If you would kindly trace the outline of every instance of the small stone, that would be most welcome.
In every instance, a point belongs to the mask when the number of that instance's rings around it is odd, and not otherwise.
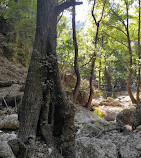
[[[49,156],[52,152],[52,149],[50,148],[48,148]]]
[[[141,125],[140,125],[136,127],[136,131],[141,131]]]
[[[0,130],[0,135],[3,135],[4,133],[4,132]]]
[[[141,151],[141,144],[138,144],[136,147],[137,150],[140,151]]]
[[[107,97],[107,101],[110,102],[114,101],[113,100],[113,98],[109,97]]]
[[[110,113],[106,116],[103,118],[107,121],[113,121],[117,118],[116,117],[117,114],[113,112],[114,113]]]

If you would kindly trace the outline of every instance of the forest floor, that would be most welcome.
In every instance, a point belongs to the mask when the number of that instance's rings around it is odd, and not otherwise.
[[[124,109],[127,108],[135,107],[135,105],[132,105],[129,97],[126,91],[122,91],[120,92],[116,92],[116,96],[114,99],[109,96],[106,100],[102,95],[93,100],[93,105],[94,113],[87,110],[80,105],[76,106],[75,124],[76,126],[76,146],[77,158],[89,158],[93,157],[95,153],[100,152],[96,158],[106,158],[106,156],[99,156],[111,152],[111,149],[114,148],[112,152],[115,151],[114,153],[111,153],[111,158],[119,158],[118,152],[119,148],[118,139],[123,139],[125,135],[114,133],[110,135],[108,134],[103,137],[99,139],[97,138],[92,138],[100,132],[106,124],[110,125],[112,121],[113,125],[117,114]],[[23,95],[23,86],[25,82],[26,74],[26,69],[20,65],[16,65],[9,61],[5,58],[0,58],[0,142],[7,141],[16,138],[17,133],[19,124],[17,114],[17,106],[20,100]],[[45,158],[47,154],[53,153],[51,149],[46,147],[45,143],[39,139],[37,139],[35,157]],[[99,149],[99,146],[104,146],[103,141],[108,138],[109,144],[103,149]],[[129,158],[138,158],[139,153],[136,150],[132,157],[127,154]],[[87,148],[90,144],[92,148],[91,153]],[[7,121],[5,125],[4,124],[5,119]],[[107,149],[109,145],[112,148]],[[115,143],[117,147],[116,151],[115,148]],[[116,143],[112,141],[116,139]],[[7,158],[15,158],[11,156]],[[11,124],[8,124],[9,119]],[[92,144],[91,140],[95,141]],[[98,146],[93,145],[98,143]],[[124,154],[121,150],[121,154],[125,155]],[[95,150],[97,151],[94,153],[92,152]],[[115,138],[115,135],[119,137]],[[0,145],[0,149],[3,147]],[[81,151],[80,147],[83,148]],[[83,154],[84,150],[86,152]],[[59,154],[58,157],[53,158],[59,158]],[[85,140],[87,137],[87,141]],[[139,150],[141,149],[139,146]],[[85,156],[83,157],[83,155],[87,155]]]
[[[114,121],[116,117],[117,114],[124,109],[136,108],[135,107],[136,105],[132,103],[128,94],[127,91],[121,91],[119,92],[114,92],[115,96],[114,98],[110,97],[107,97],[107,99],[104,99],[103,96],[99,96],[98,98],[93,99],[92,103],[93,105],[92,109],[94,109],[94,113],[98,115],[107,121]],[[134,97],[136,94],[135,90],[132,90]]]

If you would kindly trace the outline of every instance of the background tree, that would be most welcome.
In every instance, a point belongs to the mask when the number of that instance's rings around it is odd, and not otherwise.
[[[93,96],[93,85],[94,71],[94,67],[96,59],[96,52],[94,51],[93,55],[91,60],[92,60],[91,72],[90,83],[90,93],[88,101],[86,105],[87,108],[90,109]],[[95,22],[96,27],[97,27],[95,39],[94,43],[95,47],[95,50],[97,45],[98,39],[98,35],[99,31],[100,23],[103,17],[105,5],[106,4],[106,0],[104,2],[104,3],[100,19],[101,20],[97,21],[95,15],[94,11],[96,2],[95,1],[95,0],[94,1],[94,3],[92,11],[92,16]]]
[[[73,94],[74,92],[74,103],[75,103],[77,98],[80,85],[80,79],[81,81],[80,74],[78,64],[78,48],[76,36],[76,32],[75,17],[75,6],[73,6],[72,11],[72,21],[73,35],[73,43],[75,51],[75,53],[74,66],[76,77],[77,75],[77,80],[74,90]],[[75,3],[75,0],[74,1]]]

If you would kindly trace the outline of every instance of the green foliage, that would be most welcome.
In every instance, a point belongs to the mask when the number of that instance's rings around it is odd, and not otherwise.
[[[96,109],[95,109],[93,113],[97,115],[102,118],[103,116],[101,111]]]
[[[19,2],[18,3],[14,1],[6,0],[2,0],[1,4],[3,5],[3,9],[0,10],[0,16],[4,18],[9,23],[9,27],[13,28],[12,29],[12,32],[10,29],[8,34],[11,33],[12,35],[10,37],[14,34],[16,36],[14,41],[12,41],[12,43],[14,48],[13,52],[15,57],[17,54],[17,58],[23,63],[21,64],[26,64],[27,60],[28,59],[30,54],[29,54],[32,48],[35,34],[36,10],[36,0],[19,0]],[[8,45],[10,50],[11,48],[11,44],[7,42],[7,47]],[[10,41],[11,43],[11,40]]]
[[[112,84],[118,80],[127,78],[129,67],[129,59],[128,44],[127,40],[126,31],[123,25],[123,21],[126,25],[127,14],[126,16],[126,9],[125,0],[120,0],[118,1],[107,1],[102,22],[100,25],[99,33],[99,37],[98,41],[97,48],[94,48],[94,42],[95,38],[96,28],[95,24],[90,12],[88,17],[83,28],[77,30],[77,40],[79,52],[78,62],[80,71],[81,77],[89,79],[91,67],[91,60],[94,50],[97,55],[95,66],[95,80],[99,80],[99,70],[101,71],[102,85],[104,82],[104,71],[105,67],[108,68],[109,73],[112,78]],[[36,0],[21,0],[17,3],[13,0],[0,0],[3,7],[0,11],[0,16],[4,17],[8,21],[9,25],[12,29],[7,33],[8,39],[1,44],[5,47],[6,56],[16,56],[21,63],[25,64],[29,59],[32,48],[33,43],[35,34],[36,10]],[[57,31],[58,35],[57,40],[57,51],[59,64],[61,68],[67,67],[73,69],[74,59],[74,50],[72,36],[72,31],[71,24],[65,16],[62,16],[61,20],[58,23]],[[132,50],[133,58],[133,77],[136,78],[138,65],[137,64],[139,60],[138,57],[138,4],[133,0],[128,0],[129,4],[129,30],[131,41]],[[97,20],[101,14],[103,4],[104,0],[96,0],[95,13]],[[84,84],[83,88],[88,88],[88,84],[82,83]],[[90,0],[92,3],[93,5],[93,0]],[[60,0],[59,3],[64,1]]]
[[[74,55],[73,50],[74,50],[73,45],[72,34],[71,30],[70,25],[67,20],[66,17],[63,16],[59,22],[57,28],[58,35],[57,42],[57,48],[58,60],[60,65],[65,67],[67,63],[67,67],[68,67],[72,68],[73,64]]]

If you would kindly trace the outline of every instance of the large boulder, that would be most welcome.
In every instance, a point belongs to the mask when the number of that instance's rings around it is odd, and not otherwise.
[[[135,131],[134,130],[132,134],[127,137],[127,139],[121,139],[119,143],[120,148],[119,152],[120,150],[121,157],[126,158],[140,158],[141,156],[141,126],[138,126],[136,130]]]
[[[132,109],[125,109],[123,110],[119,113],[118,113],[116,118],[117,126],[121,128],[122,129],[127,125],[131,125],[129,126],[133,127],[135,120],[135,113],[136,109],[134,108],[130,108]]]
[[[104,122],[100,117],[84,108],[85,107],[77,106],[76,108],[75,119],[75,123],[76,125],[83,124],[87,124],[96,122],[100,122],[100,123]]]
[[[86,124],[82,126],[79,128],[78,127],[77,134],[80,138],[81,136],[84,137],[90,137],[91,138],[98,135],[99,134],[101,130],[104,130],[102,129],[101,129],[97,126],[95,124],[89,123],[90,124]]]
[[[9,115],[5,117],[3,117],[5,118],[1,120],[0,123],[0,129],[7,129],[14,130],[18,129],[19,125],[18,116],[17,114],[11,114],[13,115]]]

